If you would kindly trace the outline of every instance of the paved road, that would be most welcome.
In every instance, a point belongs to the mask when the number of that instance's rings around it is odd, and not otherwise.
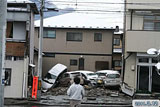
[[[44,106],[40,105],[15,105],[17,106],[13,105],[9,105],[11,106],[3,106],[6,107],[69,107],[69,105],[56,105],[48,106],[44,105],[46,106],[42,105]],[[81,107],[133,107],[130,105],[86,105],[82,104]]]

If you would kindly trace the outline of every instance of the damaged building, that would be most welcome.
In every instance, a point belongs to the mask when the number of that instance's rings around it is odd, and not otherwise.
[[[39,13],[38,12],[36,5],[32,2],[28,0],[22,1],[11,0],[7,0],[7,20],[6,39],[6,51],[5,70],[5,78],[4,97],[7,98],[25,98],[27,97],[28,83],[28,76],[31,71],[31,66],[30,68],[29,64],[33,64],[34,50],[34,15]]]

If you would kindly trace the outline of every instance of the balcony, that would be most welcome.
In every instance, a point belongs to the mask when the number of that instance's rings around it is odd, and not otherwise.
[[[129,52],[145,52],[150,48],[155,48],[160,49],[160,32],[158,31],[127,31],[126,34],[126,51]]]
[[[24,56],[25,50],[26,50],[25,45],[25,43],[9,42],[7,42],[6,45],[6,55],[9,56]]]

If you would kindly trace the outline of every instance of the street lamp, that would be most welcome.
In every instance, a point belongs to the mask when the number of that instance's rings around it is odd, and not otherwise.
[[[160,74],[160,49],[158,50],[154,48],[151,48],[147,50],[147,54],[152,55],[156,55],[158,62],[155,66],[157,68],[157,72],[159,76]]]

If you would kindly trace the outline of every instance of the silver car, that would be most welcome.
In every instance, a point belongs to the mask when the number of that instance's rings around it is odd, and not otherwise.
[[[122,82],[120,77],[120,73],[118,71],[110,70],[102,70],[100,71],[96,71],[99,73],[104,73],[105,74],[105,78],[103,78],[104,84],[104,86],[108,87],[109,86],[120,86]]]

